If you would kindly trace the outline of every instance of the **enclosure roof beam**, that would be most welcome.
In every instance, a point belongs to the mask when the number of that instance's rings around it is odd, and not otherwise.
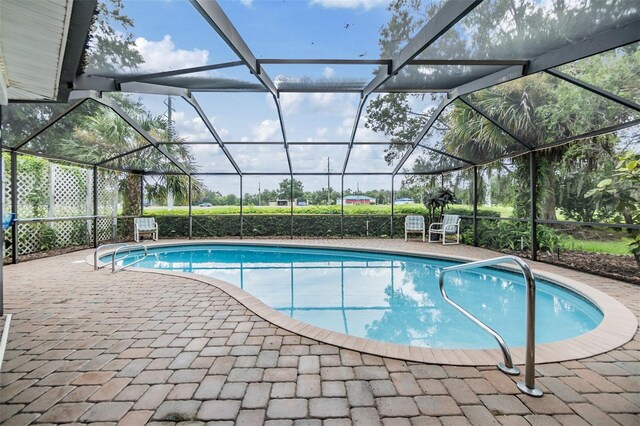
[[[108,99],[99,97],[92,97],[91,99],[104,105],[111,109],[126,122],[141,136],[145,139],[181,171],[186,175],[190,175],[190,171],[182,164],[170,153],[167,151],[166,147],[161,145],[138,123],[132,118],[118,105]]]
[[[534,148],[529,144],[524,142],[512,132],[510,131],[504,126],[499,123],[483,110],[464,97],[457,98],[477,113],[486,119],[519,143],[519,144],[523,146],[530,151]]]
[[[13,151],[18,151],[25,145],[48,129],[85,102],[86,98],[84,99],[79,99],[75,100],[63,111],[51,117],[47,123],[42,127],[30,135],[12,148]]]
[[[478,164],[466,159],[454,155],[441,150],[423,145],[420,143],[417,145],[425,149],[433,152],[465,163],[471,166],[474,166],[479,165]]]
[[[427,122],[423,127],[419,133],[414,139],[410,148],[404,155],[401,160],[395,168],[393,172],[393,175],[397,174],[407,160],[412,154],[420,142],[425,136],[433,125],[442,112],[454,99],[445,98],[433,112],[429,118]]]
[[[350,138],[349,145],[346,152],[345,159],[343,164],[342,173],[344,175],[346,171],[352,148],[354,144],[355,137],[362,112],[364,106],[367,100],[368,96],[367,94],[360,99],[354,124]]]
[[[618,28],[613,29],[598,34],[586,39],[543,54],[531,60],[528,65],[522,66],[516,65],[462,85],[448,92],[451,97],[457,97],[525,76],[550,69],[568,63],[636,42],[640,41],[640,33],[638,29],[640,25],[640,18]]]
[[[236,171],[237,174],[242,175],[242,171],[235,161],[233,157],[226,147],[224,143],[220,137],[200,105],[195,97],[193,95],[188,97],[183,97],[184,100],[190,104],[194,108],[201,119],[231,164]]]
[[[281,106],[279,98],[275,95],[273,95],[273,99],[275,103],[278,117],[283,138],[284,147],[287,159],[288,166],[291,174],[293,171],[289,150],[286,132],[284,122]]]
[[[65,162],[73,164],[89,167],[93,167],[94,165],[93,163],[81,161],[81,160],[72,159],[52,154],[47,154],[27,149],[22,149],[19,153],[51,160]]]
[[[189,90],[185,88],[142,82],[128,82],[117,85],[118,91],[123,92],[146,94],[173,96],[189,96]]]
[[[288,145],[312,146],[331,145],[337,146],[344,145],[349,145],[350,141],[325,141],[303,142],[297,141],[293,142],[287,141]],[[275,141],[224,141],[225,146],[234,145],[281,145],[283,142]],[[163,145],[218,145],[217,141],[190,141],[178,142],[166,142],[160,141],[159,143]],[[368,142],[354,141],[353,145],[389,145],[389,142],[381,141],[372,141]],[[392,142],[397,145],[410,145],[412,142]]]
[[[520,78],[525,75],[525,67],[521,65],[515,65],[461,85],[449,91],[449,97],[455,98],[474,92],[494,86],[498,85],[502,83]]]
[[[274,83],[266,73],[260,72],[256,58],[218,3],[214,0],[190,0],[191,3],[234,52],[236,53],[243,63],[248,66],[251,71],[274,96],[278,96],[278,92]]]
[[[324,58],[308,59],[263,59],[257,59],[259,67],[263,64],[278,64],[301,65],[321,65],[325,64],[332,65],[385,65],[392,68],[393,61],[390,59],[328,59]],[[407,65],[449,65],[488,66],[527,65],[529,60],[509,60],[487,59],[412,59],[407,62]]]
[[[408,65],[428,65],[445,66],[449,65],[456,66],[458,65],[463,66],[510,66],[514,65],[527,66],[530,62],[527,60],[516,60],[478,59],[414,59],[408,62]]]
[[[482,0],[457,0],[446,2],[438,11],[392,60],[391,72],[387,73],[379,72],[365,88],[362,94],[367,95],[373,92],[395,75],[412,60],[432,44],[472,10],[482,2]]]
[[[621,27],[612,29],[593,36],[589,38],[541,55],[536,58],[531,60],[527,70],[527,74],[531,74],[542,71],[604,52],[636,42],[640,41],[640,16],[638,18]]]
[[[102,167],[103,165],[112,161],[114,161],[124,157],[141,151],[150,147],[153,147],[153,145],[149,144],[145,145],[143,145],[136,148],[123,153],[121,153],[106,159],[94,164],[96,166]]]
[[[640,126],[640,119],[630,121],[603,128],[579,135],[573,136],[551,143],[535,147],[534,151],[544,150],[566,144],[577,140],[586,139],[611,133],[620,130],[636,126]]]
[[[158,78],[177,76],[202,72],[233,67],[244,65],[243,61],[232,61],[228,62],[201,66],[168,71],[144,74],[118,77],[113,77],[117,83],[136,82],[151,80]]]
[[[410,176],[416,175],[423,176],[430,176],[441,175],[453,172],[466,170],[470,168],[470,166],[461,166],[459,167],[443,169],[437,169],[432,171],[410,172],[412,173],[399,172],[395,175]]]
[[[604,90],[581,80],[573,77],[554,69],[549,69],[545,71],[554,76],[600,96],[625,106],[636,111],[640,111],[640,106],[636,103]]]

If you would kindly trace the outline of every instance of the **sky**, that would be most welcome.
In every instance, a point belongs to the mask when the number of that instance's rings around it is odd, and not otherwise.
[[[221,0],[220,4],[256,58],[302,58],[379,59],[379,32],[389,19],[388,0]],[[181,0],[134,1],[126,0],[124,12],[134,20],[133,34],[136,47],[146,62],[136,72],[156,72],[239,60],[236,56],[189,2]],[[282,93],[280,99],[288,142],[348,142],[354,125],[359,99],[359,94],[337,93]],[[274,101],[269,93],[229,93],[195,92],[195,96],[224,142],[283,142],[283,137]],[[265,65],[264,69],[274,81],[307,78],[316,80],[329,79],[368,81],[374,77],[375,67],[371,65]],[[243,172],[288,172],[284,145],[227,145]],[[290,154],[294,172],[326,172],[328,157],[332,171],[342,171],[347,147],[338,145],[316,145],[312,147],[291,145]],[[179,134],[185,141],[198,142],[214,140],[191,106],[180,98],[174,98],[172,116]],[[384,163],[384,145],[359,145],[351,153],[348,172],[391,172],[395,166]],[[192,145],[201,172],[229,172],[234,170],[218,147],[204,145]],[[207,76],[234,78],[252,82],[258,82],[245,66],[208,72]],[[385,136],[364,127],[367,115],[363,114],[355,138],[356,142],[388,141]],[[363,176],[354,178],[362,188],[390,187],[390,177]],[[145,95],[140,97],[149,110],[157,114],[166,113],[165,97]],[[285,176],[259,178],[261,188],[274,188]],[[304,189],[315,190],[326,186],[326,179],[308,178]],[[222,180],[206,177],[204,182],[211,187],[219,187]],[[426,101],[415,107],[423,111],[433,105]],[[244,192],[256,192],[247,187]],[[340,180],[336,176],[334,187]]]

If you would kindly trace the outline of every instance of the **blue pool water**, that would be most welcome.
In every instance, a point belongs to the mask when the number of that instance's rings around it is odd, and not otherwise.
[[[442,299],[438,286],[438,269],[455,263],[436,259],[340,250],[254,246],[208,245],[166,247],[150,249],[148,257],[134,266],[194,273],[226,281],[240,287],[273,308],[295,319],[338,332],[381,341],[435,348],[458,348],[473,349],[497,347],[496,341]],[[447,273],[445,284],[450,297],[501,334],[510,346],[523,346],[525,342],[525,304],[524,279],[518,274],[485,268],[473,271]],[[577,336],[595,328],[603,318],[601,311],[578,294],[537,278],[537,317],[536,344],[552,342]],[[125,259],[127,264],[138,258],[132,256]]]

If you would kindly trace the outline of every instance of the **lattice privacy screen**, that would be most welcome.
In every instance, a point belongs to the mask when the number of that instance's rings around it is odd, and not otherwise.
[[[31,253],[69,246],[89,246],[93,239],[93,220],[84,218],[70,219],[68,218],[93,216],[93,169],[79,166],[61,163],[24,155],[17,155],[17,211],[19,219],[24,220],[46,218],[42,221],[29,221],[18,224],[18,254],[23,255]],[[97,220],[97,241],[127,238],[132,234],[130,221],[117,217],[120,208],[119,195],[122,181],[127,174],[98,168],[97,185],[98,216],[103,216]],[[2,159],[3,187],[3,206],[5,212],[12,212],[11,159],[9,154],[3,154]],[[10,257],[13,247],[10,243],[5,255]],[[5,234],[5,241],[11,242],[11,231]]]

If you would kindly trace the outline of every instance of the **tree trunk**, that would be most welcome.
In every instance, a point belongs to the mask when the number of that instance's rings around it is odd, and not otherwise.
[[[549,175],[545,181],[546,187],[544,193],[544,197],[541,204],[541,220],[557,220],[556,211],[556,203],[555,184],[556,178],[555,174],[553,170],[549,170]]]
[[[123,198],[123,215],[128,216],[135,216],[140,214],[140,202],[141,198],[140,187],[140,182],[141,176],[134,174],[128,174],[122,182]]]
[[[488,166],[486,169],[486,203],[489,207],[493,207],[492,200],[492,193],[491,182],[492,174],[491,170]]]

